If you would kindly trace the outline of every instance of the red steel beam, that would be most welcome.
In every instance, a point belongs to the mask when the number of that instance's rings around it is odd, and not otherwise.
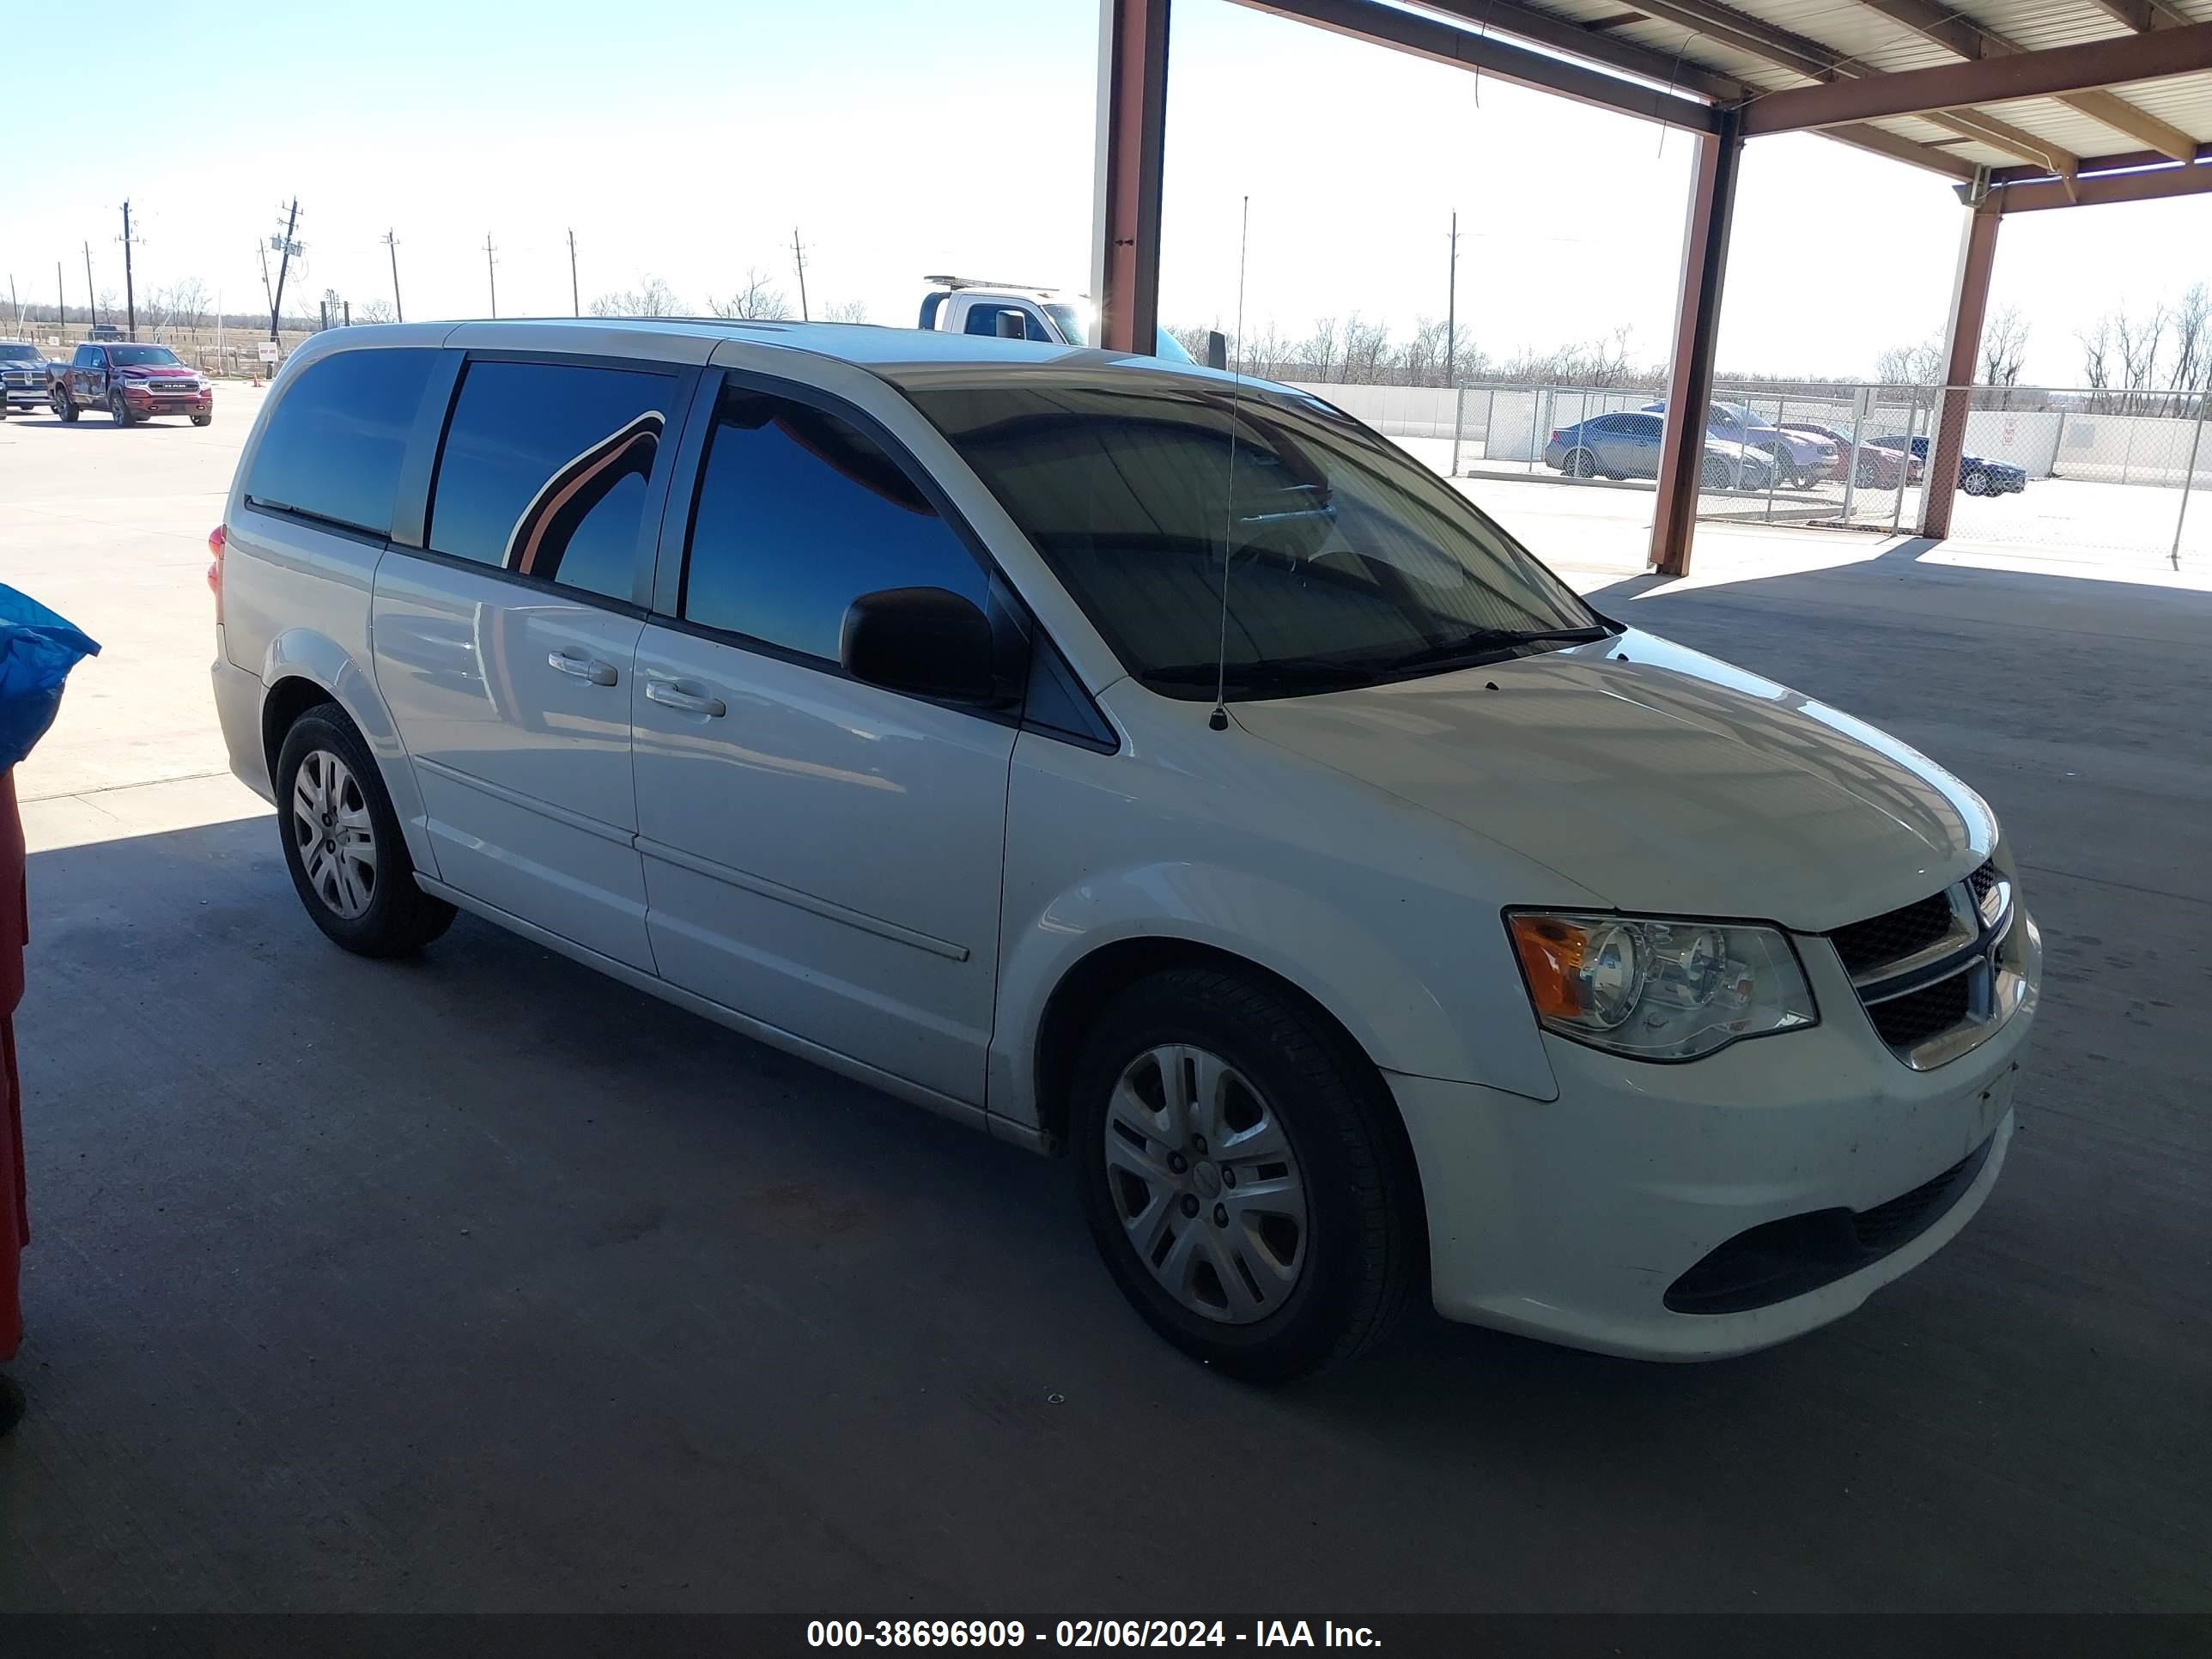
[[[1557,55],[1519,46],[1497,33],[1462,27],[1372,0],[1234,0],[1248,9],[1308,23],[1355,39],[1609,109],[1698,132],[1714,131],[1720,118],[1715,106]],[[1514,25],[1501,18],[1498,28],[1507,31]]]
[[[2212,162],[2201,161],[2189,166],[2175,165],[2141,171],[2078,177],[2071,182],[2061,179],[2007,185],[1990,192],[1999,213],[2008,214],[2071,206],[2086,206],[2169,198],[2212,192]]]
[[[1650,552],[1651,567],[1663,575],[1688,574],[1705,456],[1705,411],[1711,401],[1721,300],[1743,142],[1732,114],[1718,133],[1700,135],[1686,224]]]
[[[1936,428],[1924,470],[1921,535],[1939,539],[1948,535],[1971,395],[1966,389],[1974,383],[2002,216],[1996,199],[2002,192],[1993,192],[1971,216],[1961,245],[1948,329],[1943,383],[1948,389],[1940,396]]]
[[[1101,9],[1100,84],[1095,189],[1092,292],[1100,308],[1100,345],[1109,349],[1149,356],[1156,353],[1170,0],[1105,0]]]
[[[2146,33],[2129,33],[2063,47],[1996,57],[1765,94],[1743,107],[1743,131],[1747,136],[1798,131],[2028,97],[2068,94],[2212,69],[2212,22]]]

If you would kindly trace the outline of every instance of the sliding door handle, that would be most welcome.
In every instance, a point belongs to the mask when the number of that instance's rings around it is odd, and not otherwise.
[[[549,666],[560,672],[587,681],[593,685],[611,687],[617,684],[618,674],[614,665],[601,660],[574,656],[556,651],[550,653],[547,659]]]
[[[726,704],[722,700],[686,689],[682,682],[665,677],[648,675],[645,680],[644,695],[647,700],[678,711],[717,718],[726,714]]]

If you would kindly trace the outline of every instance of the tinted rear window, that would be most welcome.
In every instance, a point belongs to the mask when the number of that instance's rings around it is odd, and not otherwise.
[[[389,534],[398,476],[436,353],[428,349],[346,350],[313,363],[288,388],[255,452],[246,483],[247,498],[258,505],[286,508],[380,536]]]
[[[677,386],[671,376],[610,368],[490,360],[470,364],[453,413],[436,474],[428,538],[431,549],[617,599],[631,597],[647,485]]]

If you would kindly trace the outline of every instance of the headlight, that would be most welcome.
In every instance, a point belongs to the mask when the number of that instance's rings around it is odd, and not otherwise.
[[[1764,927],[1677,919],[1630,918],[1595,914],[1515,912],[1506,919],[1535,1012],[1544,1028],[1606,1051],[1653,1060],[1689,1060],[1710,1054],[1741,1039],[1809,1026],[1817,1022],[1817,1008],[1793,948],[1781,931]]]

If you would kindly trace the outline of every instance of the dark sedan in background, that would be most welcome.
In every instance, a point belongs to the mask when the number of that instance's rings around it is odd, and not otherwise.
[[[1959,488],[1970,495],[1984,496],[2023,492],[2028,477],[2024,469],[2016,465],[1968,454],[1960,455]],[[1928,459],[1929,441],[1924,434],[1907,439],[1900,434],[1869,440],[1870,444],[1901,453],[1908,449],[1917,465],[1923,467]]]
[[[1553,432],[1544,451],[1545,464],[1573,477],[1656,478],[1658,472],[1663,429],[1662,416],[1651,413],[1623,411],[1595,416]],[[1700,482],[1705,489],[1767,490],[1773,483],[1773,463],[1765,451],[1707,434]]]

